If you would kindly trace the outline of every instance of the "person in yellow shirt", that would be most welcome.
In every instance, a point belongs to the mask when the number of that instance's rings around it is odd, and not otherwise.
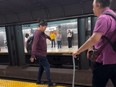
[[[54,31],[52,31],[50,32],[51,44],[51,48],[55,47],[55,43],[56,35]]]

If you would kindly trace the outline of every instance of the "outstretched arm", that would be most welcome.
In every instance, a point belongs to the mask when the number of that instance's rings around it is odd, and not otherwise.
[[[96,33],[92,33],[94,34],[81,46],[78,50],[74,51],[72,55],[74,56],[78,55],[84,51],[88,49],[98,42],[101,38],[102,37],[102,33],[100,33],[94,32]]]
[[[49,36],[46,34],[45,34],[47,39],[51,40],[50,36]]]

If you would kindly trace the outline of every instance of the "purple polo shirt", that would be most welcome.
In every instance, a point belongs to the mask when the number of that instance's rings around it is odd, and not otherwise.
[[[34,34],[34,38],[32,46],[32,50],[31,57],[40,56],[46,56],[47,54],[47,49],[46,38],[46,34],[45,33],[40,31],[41,30],[36,30]]]
[[[108,37],[112,36],[113,33],[116,28],[116,23],[115,18],[114,20],[111,16],[102,14],[105,12],[109,12],[113,14],[115,14],[110,8],[106,8],[103,12],[98,18],[95,25],[93,33],[94,31],[94,33],[97,32],[102,33],[102,35],[104,35]],[[96,60],[96,62],[103,63],[104,65],[109,64],[116,64],[116,52],[114,52],[110,44],[108,43],[104,48],[101,53],[100,55]],[[95,48],[99,48],[100,46],[104,45],[104,41],[102,39],[97,43],[95,44]],[[115,35],[111,38],[109,39],[112,41],[116,40],[116,34],[113,34]],[[108,32],[106,31],[109,29],[110,29]],[[107,35],[106,33],[107,32]]]

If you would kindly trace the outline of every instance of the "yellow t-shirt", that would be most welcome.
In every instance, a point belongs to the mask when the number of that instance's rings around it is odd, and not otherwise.
[[[51,33],[50,36],[51,40],[54,40],[56,37],[57,36],[53,33]]]

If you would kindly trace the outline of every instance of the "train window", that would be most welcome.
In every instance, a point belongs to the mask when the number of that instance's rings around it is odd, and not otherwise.
[[[7,45],[7,41],[6,36],[5,27],[0,27],[0,53],[7,53],[8,51]]]
[[[77,41],[78,43],[77,35],[78,31],[77,30],[77,19],[68,19],[70,20],[66,20],[56,21],[50,22],[48,23],[49,25],[46,31],[47,34],[50,35],[53,40],[51,41],[47,40],[48,48],[48,52],[59,52],[63,53],[63,52],[67,53],[65,52],[71,52],[75,50],[73,49],[77,49]],[[55,34],[54,37],[52,37],[53,34]],[[60,37],[61,34],[61,39]]]
[[[48,40],[47,41],[47,47],[48,47],[47,49],[48,53],[54,52],[58,53],[57,52],[63,53],[63,52],[67,53],[65,52],[70,52],[74,51],[75,48],[76,50],[78,46],[77,45],[78,39],[77,38],[78,34],[77,36],[78,32],[77,25],[77,19],[68,19],[70,20],[66,20],[56,21],[48,22],[48,26],[45,32],[45,33],[51,37],[52,41]],[[33,24],[28,24],[22,25],[22,30],[24,37],[24,44],[25,44],[28,38],[28,36],[34,35],[33,34],[36,29],[37,29],[37,25],[39,24],[35,23]],[[25,48],[25,52],[27,52],[26,50]]]

